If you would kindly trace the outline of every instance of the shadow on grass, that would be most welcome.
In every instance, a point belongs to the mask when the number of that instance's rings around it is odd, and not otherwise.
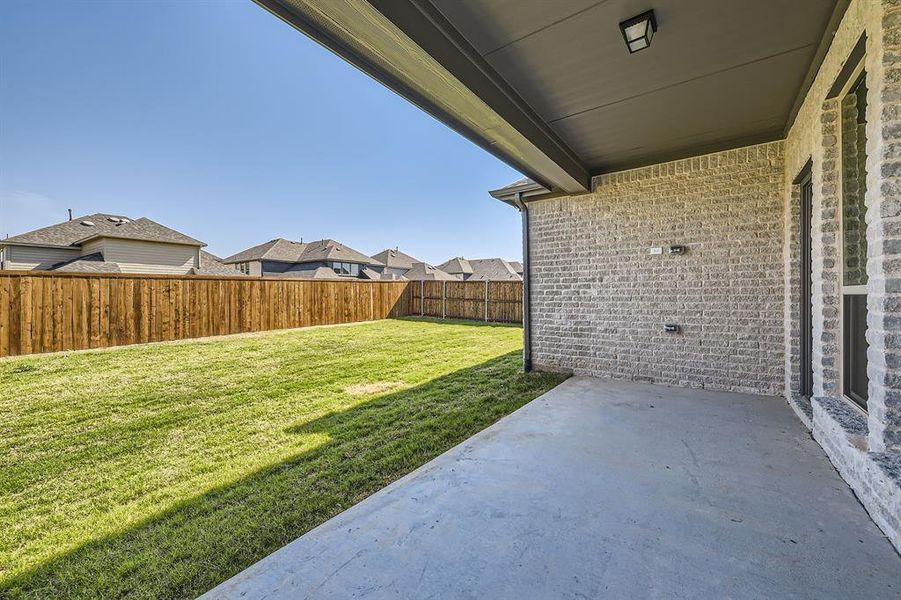
[[[0,597],[170,598],[195,597],[465,439],[533,399],[562,380],[561,376],[520,373],[520,352],[516,351],[428,382],[417,387],[378,396],[346,411],[331,414],[287,431],[299,434],[316,432],[329,434],[330,442],[219,489],[205,491],[126,532],[92,542],[37,567],[0,587]]]
[[[397,320],[419,322],[425,322],[443,325],[464,325],[478,327],[496,327],[517,328],[522,329],[522,324],[514,322],[489,321],[479,320],[470,320],[454,318],[445,318],[426,316],[409,315],[411,316],[396,317]]]

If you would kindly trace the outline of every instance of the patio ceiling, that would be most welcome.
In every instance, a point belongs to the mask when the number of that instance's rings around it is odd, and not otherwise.
[[[590,175],[781,138],[793,117],[848,2],[844,0],[575,0],[560,2],[534,0],[256,0],[260,4],[554,192],[577,193],[588,189]],[[651,8],[655,13],[659,29],[649,50],[628,54],[618,23]]]

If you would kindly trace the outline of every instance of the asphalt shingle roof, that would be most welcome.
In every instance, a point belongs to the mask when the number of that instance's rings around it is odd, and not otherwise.
[[[425,280],[454,281],[460,281],[458,277],[445,272],[440,269],[422,262],[418,262],[413,264],[411,268],[404,276],[406,279],[414,281]]]
[[[494,281],[521,281],[522,277],[517,272],[513,263],[499,258],[475,259],[468,259],[457,257],[439,265],[438,268],[454,275],[467,275],[466,280],[471,281],[487,280]]]
[[[3,243],[66,247],[76,246],[85,241],[99,237],[109,237],[200,246],[204,246],[204,243],[144,217],[134,220],[126,216],[101,213],[95,213],[8,238]]]
[[[65,272],[118,273],[122,271],[117,263],[104,261],[102,254],[98,252],[78,257],[52,266],[50,270],[54,271]]]
[[[473,269],[469,262],[464,257],[455,257],[439,265],[438,268],[450,274],[469,274],[473,273]]]
[[[372,258],[384,264],[389,268],[410,269],[416,263],[423,262],[403,252],[396,248],[384,250],[381,252],[372,256]]]
[[[233,276],[249,276],[248,274],[242,273],[233,266],[223,263],[221,258],[208,252],[200,250],[201,264],[201,269],[191,268],[191,274],[202,275]]]
[[[298,263],[327,261],[350,262],[373,265],[381,265],[382,263],[351,248],[334,240],[328,239],[305,243],[278,238],[268,242],[255,246],[224,259],[225,263],[232,263],[259,260],[267,260]]]

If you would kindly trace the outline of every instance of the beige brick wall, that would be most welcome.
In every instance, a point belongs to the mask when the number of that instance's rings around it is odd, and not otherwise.
[[[536,368],[684,386],[780,394],[784,388],[783,161],[781,141],[597,177],[591,194],[530,203],[532,279],[532,359]],[[671,255],[666,251],[673,243],[688,246],[686,255]],[[674,335],[663,331],[664,323],[677,323],[683,331]],[[663,255],[649,254],[653,247],[663,247]]]

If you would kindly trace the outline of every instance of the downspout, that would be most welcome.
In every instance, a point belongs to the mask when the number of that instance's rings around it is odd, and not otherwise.
[[[517,192],[514,201],[522,216],[523,262],[523,334],[524,338],[523,355],[523,372],[532,372],[531,348],[530,299],[531,295],[530,274],[529,231],[529,216],[527,204],[522,200],[523,192]]]

